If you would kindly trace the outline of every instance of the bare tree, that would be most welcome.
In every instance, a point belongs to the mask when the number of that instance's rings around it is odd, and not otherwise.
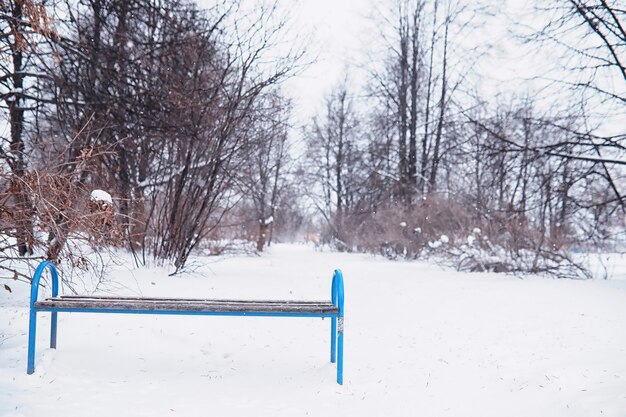
[[[312,175],[311,194],[319,212],[325,219],[330,231],[330,237],[341,247],[345,238],[344,233],[344,220],[356,203],[355,198],[360,195],[363,184],[360,160],[359,143],[358,119],[352,106],[352,102],[345,83],[341,83],[329,96],[326,101],[326,113],[322,119],[315,119],[307,137],[307,158]]]
[[[273,229],[277,211],[283,191],[286,185],[285,172],[287,167],[289,150],[287,140],[288,138],[290,103],[277,92],[271,92],[261,97],[250,116],[250,127],[247,128],[243,147],[244,156],[239,170],[240,177],[238,181],[246,200],[251,200],[254,208],[255,219],[258,223],[258,232],[256,242],[257,251],[262,252],[266,243],[271,244],[271,233]]]
[[[626,102],[626,91],[623,87],[626,83],[626,13],[619,1],[591,0],[569,0],[558,4],[549,2],[537,5],[538,12],[548,17],[548,23],[530,38],[555,45],[564,51],[565,65],[567,69],[577,72],[582,77],[575,81],[562,80],[574,88],[588,89],[612,99],[616,99],[622,103]],[[616,83],[607,82],[607,77],[618,79]]]
[[[9,0],[0,2],[0,71],[0,112],[7,114],[9,133],[7,138],[2,132],[0,154],[4,167],[10,174],[6,185],[11,191],[4,190],[14,197],[7,213],[13,218],[18,252],[21,257],[32,253],[34,207],[26,186],[28,173],[26,129],[28,113],[37,110],[43,99],[36,87],[40,78],[46,76],[37,72],[35,66],[42,52],[40,45],[44,39],[56,36],[45,8],[45,2],[32,0]]]
[[[472,65],[480,54],[475,51],[462,53],[454,44],[469,33],[474,19],[474,10],[464,3],[451,0],[446,0],[442,6],[440,0],[427,1],[423,0],[398,0],[389,18],[381,11],[385,24],[382,30],[388,51],[383,68],[372,72],[374,82],[370,94],[381,103],[376,109],[387,116],[388,122],[396,131],[398,170],[396,176],[396,197],[408,207],[420,197],[437,191],[437,182],[447,151],[455,145],[451,142],[447,143],[446,127],[450,121],[448,113]],[[455,105],[462,107],[460,98]]]
[[[44,146],[68,149],[67,160],[72,161],[85,150],[93,150],[101,157],[97,171],[85,176],[82,180],[107,186],[116,196],[121,214],[127,218],[126,236],[138,262],[145,262],[147,256],[172,260],[177,272],[183,268],[191,252],[219,223],[223,215],[233,204],[236,169],[240,166],[245,146],[245,126],[260,96],[290,74],[299,56],[297,52],[270,61],[268,52],[280,34],[282,22],[271,26],[272,9],[260,8],[252,15],[243,18],[236,2],[204,11],[184,0],[169,2],[158,0],[113,0],[67,2],[62,17],[65,37],[54,45],[59,64],[54,81],[49,87],[56,100],[56,105],[48,114],[48,135],[59,139]],[[83,134],[76,138],[73,133],[80,128]]]
[[[526,38],[531,41],[538,41],[562,53],[557,84],[580,94],[575,99],[578,107],[573,109],[585,123],[581,124],[574,130],[556,121],[554,125],[570,135],[575,146],[570,142],[551,144],[541,150],[556,158],[596,163],[621,208],[622,213],[626,213],[626,203],[619,179],[623,174],[622,166],[626,164],[621,157],[626,151],[626,132],[620,128],[626,102],[626,21],[626,12],[618,1],[590,0],[569,0],[561,4],[543,3],[536,6],[541,16],[547,16],[548,22]],[[609,114],[608,123],[591,115],[591,108],[597,108],[605,119]],[[609,134],[597,128],[610,123],[615,125]]]
[[[426,1],[397,1],[392,17],[384,22],[393,26],[393,35],[387,40],[389,52],[385,67],[382,72],[374,72],[372,75],[375,81],[372,94],[380,99],[386,111],[390,111],[392,118],[388,121],[396,131],[397,153],[396,195],[402,201],[410,203],[416,185],[417,169],[417,131],[420,123],[422,99],[423,78],[422,63],[427,49],[422,38],[425,30],[423,19]]]

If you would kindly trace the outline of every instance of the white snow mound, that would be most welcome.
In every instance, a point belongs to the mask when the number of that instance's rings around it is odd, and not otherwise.
[[[102,201],[107,203],[112,204],[112,196],[107,192],[102,190],[96,189],[91,192],[91,200],[94,201]]]

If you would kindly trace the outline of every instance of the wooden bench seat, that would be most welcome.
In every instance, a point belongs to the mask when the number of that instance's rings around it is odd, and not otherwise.
[[[51,312],[50,348],[56,348],[57,338],[57,313],[94,313],[139,314],[198,315],[229,316],[331,318],[331,363],[337,363],[337,383],[343,384],[343,368],[344,296],[343,277],[341,271],[337,269],[333,275],[330,301],[272,300],[231,300],[192,298],[125,297],[103,296],[59,296],[59,282],[57,268],[49,260],[40,264],[36,270],[31,283],[27,374],[33,374],[35,369],[35,350],[37,313]],[[50,272],[52,287],[52,296],[38,301],[39,284],[42,274],[47,268]]]
[[[215,315],[233,313],[240,315],[270,315],[283,316],[293,314],[309,315],[313,317],[328,316],[326,317],[338,316],[339,308],[330,301],[261,300],[237,300],[203,299],[151,298],[128,297],[90,296],[61,296],[47,298],[34,304],[35,309],[41,311],[80,312],[87,310],[126,310],[130,312],[173,312],[184,312],[207,313],[207,315]]]

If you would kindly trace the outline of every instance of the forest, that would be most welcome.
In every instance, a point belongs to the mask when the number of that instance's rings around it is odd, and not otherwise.
[[[336,250],[372,253],[395,259],[435,258],[460,270],[547,274],[559,277],[591,278],[582,255],[596,251],[626,251],[626,10],[619,0],[536,0],[533,11],[544,18],[536,27],[521,23],[509,39],[553,57],[559,75],[536,73],[527,81],[541,86],[541,93],[491,94],[481,90],[476,62],[488,52],[485,44],[468,39],[488,39],[491,28],[480,22],[496,13],[489,5],[465,0],[392,0],[379,2],[375,54],[366,67],[367,81],[362,89],[347,76],[327,93],[321,112],[302,125],[294,121],[295,94],[285,86],[316,60],[306,43],[290,31],[289,2],[216,1],[199,4],[185,0],[0,0],[0,278],[8,292],[15,281],[30,281],[19,265],[48,259],[85,269],[93,267],[88,251],[129,250],[138,266],[155,262],[169,266],[173,275],[190,269],[194,254],[221,254],[235,242],[244,242],[252,253],[260,253],[274,241],[307,241]],[[98,199],[97,190],[105,190],[113,199]]]

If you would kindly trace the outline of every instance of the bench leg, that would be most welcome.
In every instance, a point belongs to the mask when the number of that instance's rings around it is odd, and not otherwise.
[[[37,319],[35,310],[31,309],[30,313],[29,324],[28,354],[27,367],[27,374],[31,374],[34,373],[35,367],[35,355],[36,333],[36,323]]]
[[[337,383],[341,385],[343,384],[343,344],[344,340],[343,317],[340,317],[339,320],[338,332],[337,367]]]
[[[50,348],[56,349],[57,339],[57,312],[52,312],[51,315],[51,327],[50,344]]]
[[[330,359],[331,363],[335,363],[336,361],[336,353],[337,331],[337,318],[332,316],[331,321],[331,348]]]

